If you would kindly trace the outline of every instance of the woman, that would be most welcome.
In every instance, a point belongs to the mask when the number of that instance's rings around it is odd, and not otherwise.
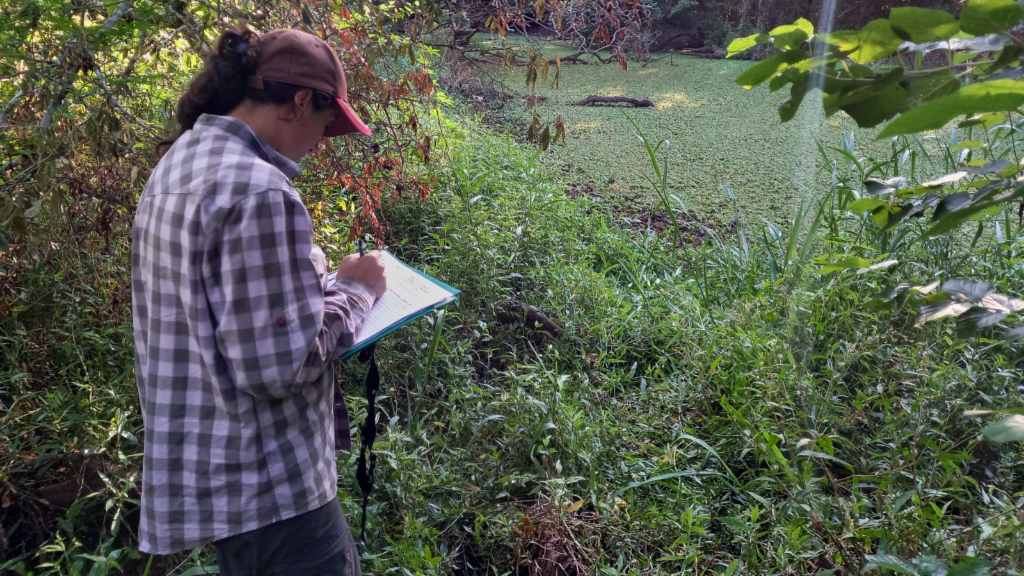
[[[378,253],[347,256],[340,264],[336,283],[324,290],[315,262],[318,254],[308,213],[290,180],[301,172],[297,162],[324,137],[370,132],[349,105],[342,63],[325,42],[295,30],[275,30],[259,37],[251,32],[226,31],[179,103],[176,116],[182,130],[154,170],[141,195],[133,229],[132,266],[136,372],[145,427],[139,549],[162,555],[213,542],[222,574],[360,574],[354,542],[337,500],[336,438],[347,445],[349,429],[343,407],[336,427],[333,361],[338,346],[348,346],[373,303],[387,288]]]

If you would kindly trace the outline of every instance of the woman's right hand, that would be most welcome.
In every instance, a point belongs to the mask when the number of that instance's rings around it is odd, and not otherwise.
[[[366,253],[362,257],[358,254],[351,254],[343,258],[337,270],[337,278],[349,278],[361,281],[369,286],[375,293],[377,299],[383,296],[387,289],[387,283],[384,266],[380,258],[380,252],[375,250]]]

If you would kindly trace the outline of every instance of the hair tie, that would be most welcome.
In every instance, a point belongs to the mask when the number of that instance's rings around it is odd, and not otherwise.
[[[243,41],[238,44],[237,50],[239,53],[244,55],[249,44],[249,42],[247,41]]]

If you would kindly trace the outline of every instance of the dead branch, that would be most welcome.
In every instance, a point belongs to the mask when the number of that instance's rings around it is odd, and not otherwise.
[[[501,324],[512,324],[521,321],[526,327],[534,328],[555,338],[561,335],[563,331],[562,327],[553,321],[537,308],[514,300],[509,300],[502,305],[502,309],[497,312],[497,318]]]

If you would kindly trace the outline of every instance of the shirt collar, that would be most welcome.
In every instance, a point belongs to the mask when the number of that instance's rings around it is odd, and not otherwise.
[[[297,177],[301,171],[299,164],[284,156],[275,150],[248,125],[239,119],[228,116],[221,116],[209,114],[201,114],[195,124],[194,129],[203,130],[217,130],[239,139],[249,148],[263,159],[277,168],[290,179]]]

